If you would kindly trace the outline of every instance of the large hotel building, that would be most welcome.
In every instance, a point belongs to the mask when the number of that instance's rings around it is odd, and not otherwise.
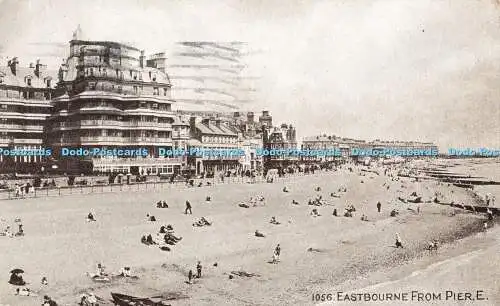
[[[48,71],[46,66],[38,62],[27,67],[20,66],[19,60],[15,57],[0,66],[0,148],[10,151],[23,150],[34,150],[43,148],[44,130],[46,119],[50,114],[53,90],[57,82],[56,76],[52,71]],[[4,172],[21,172],[28,171],[43,160],[44,156],[16,156],[0,154],[0,169]]]
[[[52,101],[53,109],[52,114],[48,119],[48,144],[52,146],[57,159],[64,163],[62,167],[66,169],[81,169],[85,164],[97,171],[118,170],[123,172],[156,174],[161,172],[170,173],[181,168],[183,162],[183,158],[157,158],[159,147],[171,148],[175,146],[184,147],[181,141],[189,138],[189,124],[182,123],[172,111],[171,84],[169,77],[164,69],[164,57],[155,57],[148,60],[142,51],[134,47],[114,42],[104,41],[89,41],[80,39],[78,29],[70,43],[70,53],[66,62],[59,70],[56,96]],[[76,148],[79,147],[91,148],[96,147],[109,149],[118,148],[136,149],[147,148],[147,156],[122,158],[96,157],[87,159],[87,163],[80,158],[70,158],[58,156],[62,148]]]

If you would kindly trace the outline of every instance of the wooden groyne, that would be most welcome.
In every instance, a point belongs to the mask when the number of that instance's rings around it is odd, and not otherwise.
[[[441,205],[446,205],[451,207],[458,208],[473,212],[482,213],[488,213],[488,210],[490,210],[494,216],[500,216],[500,208],[496,207],[482,206],[470,205],[466,205],[451,203],[438,203]]]

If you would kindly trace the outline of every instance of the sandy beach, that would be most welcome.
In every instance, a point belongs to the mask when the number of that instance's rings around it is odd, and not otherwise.
[[[289,178],[270,184],[233,184],[187,189],[70,196],[9,201],[1,201],[1,218],[11,223],[16,218],[22,219],[26,236],[15,238],[0,237],[0,273],[5,281],[0,282],[0,305],[39,305],[43,295],[48,294],[61,305],[76,305],[81,293],[91,290],[106,300],[110,299],[110,291],[145,297],[171,293],[183,294],[189,298],[172,301],[173,305],[305,305],[320,303],[312,299],[313,294],[366,289],[377,292],[409,290],[431,290],[444,284],[465,289],[478,286],[489,299],[481,305],[493,305],[500,300],[494,278],[498,279],[498,264],[475,268],[474,258],[458,257],[462,263],[450,265],[446,263],[436,266],[453,274],[424,272],[428,265],[468,253],[498,260],[498,240],[491,234],[457,240],[480,230],[485,217],[432,203],[402,203],[397,197],[407,198],[414,191],[425,201],[430,200],[436,191],[442,192],[444,200],[467,203],[471,199],[464,189],[428,180],[416,182],[410,177],[392,181],[390,177],[365,172],[365,176],[344,169],[334,172],[322,172],[314,175]],[[161,251],[158,247],[140,244],[141,235],[158,233],[159,226],[172,223],[176,235],[184,237],[170,252]],[[130,266],[139,279],[121,279],[106,283],[95,283],[84,273],[94,272],[97,262],[103,262],[108,273],[117,273],[122,266]],[[31,289],[38,292],[38,297],[14,297],[14,288],[7,283],[9,271],[17,267],[25,269],[24,277]],[[191,285],[185,283],[189,269],[194,269],[198,259],[203,263],[203,276]],[[236,204],[258,195],[265,197],[265,206],[242,208]],[[336,207],[340,216],[348,203],[357,208],[353,218],[331,216]],[[424,249],[431,239],[438,239],[444,245],[434,255]],[[279,243],[282,249],[280,264],[269,264],[274,248]],[[236,269],[259,275],[255,277],[237,277],[229,279],[228,274]],[[193,227],[192,223],[203,216],[214,223],[208,227]],[[307,201],[321,195],[327,204],[319,207],[307,205]],[[394,235],[399,232],[405,247],[399,250],[394,247]],[[188,199],[193,205],[193,215],[184,215],[184,203]],[[476,283],[460,283],[460,279],[479,274]],[[330,197],[342,185],[348,189],[340,198]],[[167,209],[157,209],[155,203],[165,199],[171,206]],[[86,222],[85,218],[90,210],[94,212],[97,222]],[[316,207],[322,216],[312,218],[310,211]],[[157,222],[145,221],[148,213],[156,216]],[[49,279],[49,286],[39,284],[43,275]],[[256,229],[266,234],[265,238],[254,237]],[[396,218],[389,215],[392,208],[401,212]],[[271,216],[278,218],[279,225],[269,224]],[[404,278],[418,269],[423,271],[410,278]],[[378,213],[376,207],[378,201],[382,202],[382,212]],[[360,221],[361,214],[368,216],[368,221]],[[205,196],[211,196],[212,202],[205,203]],[[291,205],[292,200],[298,201],[300,205]],[[285,185],[289,190],[288,194],[282,191]]]

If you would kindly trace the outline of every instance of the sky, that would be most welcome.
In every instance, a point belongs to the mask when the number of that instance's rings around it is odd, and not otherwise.
[[[0,62],[17,55],[25,66],[39,58],[56,70],[66,54],[73,30],[80,24],[85,36],[93,40],[111,40],[129,43],[151,52],[169,50],[175,41],[246,41],[255,53],[248,58],[250,74],[260,77],[255,84],[257,90],[254,111],[270,110],[276,123],[287,122],[296,126],[298,137],[321,134],[367,139],[432,141],[444,149],[450,147],[474,147],[500,148],[500,4],[498,0],[344,0],[315,1],[241,0],[196,1],[182,0],[0,0]]]

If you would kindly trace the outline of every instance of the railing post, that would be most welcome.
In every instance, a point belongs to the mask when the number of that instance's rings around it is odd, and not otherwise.
[[[60,197],[61,194],[61,187],[60,186],[56,187],[58,188],[58,193]]]

